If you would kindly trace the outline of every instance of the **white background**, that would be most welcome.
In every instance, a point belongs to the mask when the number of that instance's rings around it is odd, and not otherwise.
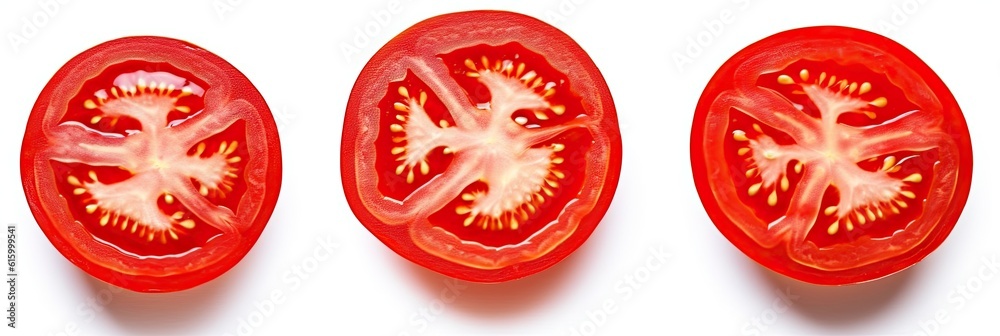
[[[309,2],[245,0],[109,2],[60,0],[58,12],[47,15],[37,1],[3,1],[0,7],[0,112],[0,222],[19,225],[20,284],[17,334],[150,334],[221,335],[249,331],[255,334],[371,334],[375,335],[496,334],[598,334],[844,334],[913,335],[928,331],[954,335],[999,334],[996,317],[1000,307],[1000,276],[980,277],[983,261],[1000,255],[995,193],[999,188],[996,132],[1000,45],[996,2],[903,0],[885,1],[694,1],[645,3],[589,0],[503,1],[436,1],[400,0],[400,10],[383,26],[370,14],[387,8],[389,1]],[[351,215],[340,185],[338,152],[344,110],[353,82],[368,58],[396,33],[429,16],[470,9],[506,9],[539,17],[565,31],[588,51],[605,76],[616,101],[623,132],[624,158],[620,187],[607,215],[590,240],[571,257],[549,270],[522,280],[494,285],[456,283],[401,259],[378,241]],[[689,168],[689,135],[693,110],[703,87],[719,65],[742,47],[777,32],[796,27],[827,24],[844,25],[882,32],[914,51],[945,80],[964,110],[977,152],[972,192],[960,222],[942,246],[917,266],[883,280],[846,287],[822,287],[800,283],[771,273],[743,256],[712,226],[698,200]],[[27,117],[40,90],[56,70],[77,53],[104,41],[128,35],[162,35],[190,41],[228,60],[248,76],[278,115],[284,156],[284,183],[274,215],[256,246],[238,266],[213,282],[181,293],[147,295],[117,290],[88,276],[64,259],[42,235],[26,206],[19,177],[19,150]],[[703,45],[691,64],[678,69],[673,60],[702,34]],[[333,258],[314,264],[318,238],[339,243]],[[652,248],[670,253],[665,265],[652,271],[644,266]],[[735,17],[715,36],[705,25],[726,11]],[[34,19],[38,30],[15,48],[8,41]],[[315,265],[297,287],[287,280],[290,269]],[[631,297],[621,290],[627,276],[644,276]],[[976,291],[959,306],[955,289],[968,286]],[[448,287],[457,291],[457,299],[445,303],[440,295]],[[267,300],[277,290],[285,299],[269,310]],[[791,298],[791,309],[775,303],[779,291]],[[341,49],[354,44],[360,53],[346,58]],[[355,45],[368,25],[370,42]],[[596,313],[607,302],[614,305],[611,313]],[[215,6],[233,7],[220,13]]]

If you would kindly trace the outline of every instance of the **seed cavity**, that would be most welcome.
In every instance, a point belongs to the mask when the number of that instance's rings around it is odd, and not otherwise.
[[[465,217],[462,224],[466,227],[477,227],[484,230],[518,230],[540,206],[553,197],[561,185],[560,181],[566,178],[566,174],[557,167],[564,163],[565,159],[557,154],[566,148],[563,144],[556,143],[549,146],[551,153],[548,158],[548,164],[543,167],[542,175],[537,175],[533,172],[520,176],[517,180],[513,181],[514,185],[504,191],[497,191],[495,196],[482,191],[465,193],[460,196],[463,203],[455,207],[455,213]],[[540,176],[540,183],[535,184],[532,176]],[[498,190],[509,186],[498,186]]]
[[[833,75],[828,77],[827,72],[821,72],[818,78],[814,81],[810,81],[811,76],[808,69],[802,69],[799,73],[798,80],[791,76],[784,74],[779,75],[776,82],[781,85],[813,85],[827,89],[835,94],[862,99],[861,96],[868,94],[873,88],[871,83],[867,82],[860,83],[843,79],[838,80],[837,76]],[[878,108],[883,108],[887,106],[888,102],[887,98],[880,96],[868,101],[868,105]],[[877,118],[877,114],[872,111],[856,111],[865,115],[871,119]],[[792,94],[805,94],[805,91],[799,90],[794,90]]]

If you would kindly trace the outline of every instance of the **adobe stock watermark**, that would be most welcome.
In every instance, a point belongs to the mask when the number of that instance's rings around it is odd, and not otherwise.
[[[920,11],[923,5],[927,3],[930,0],[904,0],[896,2],[891,5],[891,11],[888,18],[880,20],[876,23],[876,31],[882,35],[888,35],[901,29],[904,25],[908,23],[910,19]]]
[[[964,282],[954,287],[947,295],[947,302],[951,305],[945,308],[938,309],[931,317],[918,321],[919,330],[914,333],[915,336],[929,336],[940,335],[945,326],[952,321],[952,313],[960,311],[971,301],[975,299],[977,294],[981,292],[988,283],[1000,274],[1000,264],[996,254],[989,257],[981,257],[981,263],[976,272]]]
[[[763,310],[755,316],[751,317],[749,321],[744,324],[740,332],[744,335],[763,335],[768,329],[779,321],[781,315],[788,311],[801,296],[792,293],[790,288],[785,288],[783,291],[779,289],[775,289],[776,297],[772,300],[771,305]]]
[[[408,336],[416,334],[423,334],[427,332],[430,325],[446,312],[446,307],[456,301],[468,288],[468,284],[456,279],[445,279],[443,285],[437,296],[426,304],[420,307],[413,313],[409,317],[408,321],[409,327],[396,335],[400,336]]]
[[[60,330],[47,333],[48,336],[75,336],[84,334],[84,327],[91,323],[101,314],[105,311],[106,307],[112,303],[117,295],[126,290],[120,287],[108,284],[102,284],[103,287],[94,294],[88,297],[77,305],[75,310],[78,320],[71,321],[64,324]],[[129,281],[118,274],[112,276],[117,277],[116,282]]]
[[[297,115],[289,111],[287,107],[282,106],[281,108],[273,110],[271,112],[279,132],[287,130],[294,122],[297,116]]]
[[[550,24],[555,25],[566,22],[572,16],[577,13],[578,7],[586,3],[589,0],[558,0],[557,5],[544,11],[541,17]]]
[[[40,33],[40,31],[56,18],[63,9],[70,1],[68,0],[42,0],[37,2],[38,9],[27,15],[21,17],[16,28],[7,34],[7,38],[10,46],[15,54],[20,52],[21,48],[25,46]]]
[[[354,28],[350,39],[340,43],[339,48],[346,62],[351,63],[357,59],[354,57],[360,55],[362,50],[368,48],[372,40],[381,34],[394,21],[394,17],[402,13],[403,9],[402,0],[389,0],[382,8],[369,12],[369,19],[361,25]]]
[[[727,27],[735,23],[739,12],[743,12],[750,8],[750,0],[730,0],[730,3],[710,19],[702,21],[702,30],[686,38],[683,49],[672,53],[671,57],[678,72],[683,73],[689,65],[693,64],[696,59],[700,58],[709,47],[726,32]]]
[[[249,336],[254,334],[258,328],[264,324],[268,318],[274,315],[280,306],[286,302],[288,296],[298,290],[306,280],[320,268],[321,264],[333,258],[334,252],[340,248],[340,244],[335,241],[332,235],[322,238],[317,238],[315,243],[310,249],[310,253],[298,263],[294,264],[281,273],[282,287],[271,290],[266,296],[255,301],[250,311],[244,316],[237,319],[233,333],[226,333],[225,336]]]
[[[214,0],[210,3],[217,16],[220,21],[224,21],[228,18],[229,14],[236,11],[246,0]]]
[[[666,251],[664,246],[649,247],[642,263],[630,272],[626,273],[612,286],[615,294],[603,300],[599,306],[584,311],[585,318],[574,326],[569,328],[568,335],[573,336],[591,336],[597,334],[598,330],[607,324],[610,318],[621,310],[621,305],[631,300],[642,287],[648,283],[657,272],[663,269],[671,254]]]

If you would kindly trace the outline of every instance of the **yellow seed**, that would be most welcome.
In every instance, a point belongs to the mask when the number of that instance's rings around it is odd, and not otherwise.
[[[204,185],[202,185],[199,190],[199,193],[203,196],[208,196],[209,191],[207,187]]]
[[[421,161],[420,164],[420,170],[423,175],[427,175],[429,172],[429,166],[427,162],[425,161]]]
[[[229,163],[237,163],[241,161],[242,160],[241,157],[237,156],[235,156],[225,160]]]
[[[849,232],[854,230],[854,226],[852,222],[848,220],[845,224],[846,228]]]
[[[565,174],[563,172],[556,170],[551,170],[552,175],[556,176],[557,178],[561,179],[565,178]]]
[[[551,106],[550,109],[557,115],[562,115],[565,111],[565,106],[563,105],[554,105],[556,106]]]
[[[465,201],[472,201],[475,199],[475,195],[468,193],[466,193],[461,196],[461,198]]]
[[[67,179],[67,182],[72,185],[75,186],[82,186],[81,182],[80,181],[77,177],[73,176],[69,176]]]
[[[747,178],[752,178],[750,177],[756,176],[758,171],[757,168],[752,168],[748,170],[747,170],[746,174],[745,174]]]
[[[837,206],[829,206],[824,210],[824,214],[828,216],[829,216],[837,212],[838,208]]]
[[[400,86],[397,91],[401,96],[408,98],[409,96],[408,91],[406,87]]]
[[[199,156],[203,153],[206,148],[206,144],[203,142],[202,142],[197,145],[196,150],[194,154],[194,156]]]
[[[464,62],[464,65],[471,70],[477,70],[477,69],[474,62],[470,59],[466,59]]]
[[[233,153],[236,149],[238,145],[238,142],[236,141],[232,141],[227,148],[224,153],[225,155],[229,155]]]
[[[769,196],[767,200],[768,205],[770,206],[774,206],[776,205],[778,200],[777,195],[775,190],[773,190]]]
[[[786,176],[782,176],[780,183],[781,190],[783,191],[787,191],[789,188],[789,181]]]
[[[752,149],[748,148],[740,148],[737,152],[737,154],[741,156],[747,154]]]
[[[762,183],[757,183],[755,184],[750,186],[748,190],[749,197],[750,196],[755,196],[760,190],[762,186]]]
[[[393,132],[402,132],[404,129],[401,125],[397,124],[391,124],[390,126],[390,130]]]
[[[555,152],[559,152],[565,149],[565,147],[564,145],[559,143],[556,143],[552,145],[554,153]]]
[[[794,170],[797,174],[802,172],[803,167],[803,163],[802,162],[798,162],[794,167]]]
[[[73,190],[73,194],[76,195],[81,195],[85,193],[86,193],[87,190],[83,188],[76,188]]]
[[[412,168],[407,174],[406,182],[409,184],[414,182],[414,174]]]
[[[879,97],[869,103],[873,106],[881,108],[886,106],[887,104],[887,99],[884,97]]]
[[[86,206],[85,209],[88,214],[92,214],[97,210],[98,206],[97,204],[90,204]]]
[[[884,159],[884,162],[882,168],[883,171],[886,171],[895,166],[896,162],[896,158],[893,156],[889,156]]]
[[[178,240],[179,238],[175,232],[171,230],[166,231],[169,233],[170,237],[174,240]]]
[[[427,99],[427,95],[426,92],[421,91],[419,95],[419,103],[421,106],[425,105]]]
[[[756,123],[755,122],[752,126],[755,131],[759,133],[763,133],[763,131],[760,125]]]
[[[404,152],[406,148],[402,147],[395,147],[391,149],[391,154],[396,155],[397,155]]]
[[[809,71],[806,69],[804,69],[800,71],[799,75],[800,79],[804,81],[808,81],[809,77]]]
[[[920,183],[922,180],[922,175],[918,173],[915,173],[903,179],[903,181],[907,182],[916,183]]]
[[[795,83],[795,82],[790,76],[786,75],[783,74],[778,77],[777,80],[778,83],[784,85],[790,85]]]
[[[84,107],[87,109],[95,109],[99,106],[92,100],[89,99],[84,102]]]
[[[467,206],[459,206],[457,207],[456,208],[456,214],[460,215],[464,215],[470,213],[472,209]]]
[[[744,141],[748,141],[748,139],[746,136],[745,132],[741,130],[737,130],[733,132],[733,136],[734,140],[743,142]]]
[[[833,222],[828,228],[827,233],[830,235],[834,235],[838,232],[839,228],[839,223],[837,222]]]
[[[858,93],[859,95],[863,95],[871,91],[872,87],[872,86],[869,82],[865,82],[861,84]]]
[[[174,197],[170,194],[165,194],[164,199],[165,197],[165,202],[168,204],[172,204],[174,201]]]
[[[191,112],[190,107],[186,106],[176,106],[175,109],[183,113],[189,113]]]
[[[916,198],[916,196],[912,191],[908,191],[904,190],[905,191],[901,191],[900,194],[907,198],[914,199]]]
[[[876,216],[874,212],[869,208],[867,208],[866,211],[867,217],[869,221],[873,221],[873,223],[876,219]]]
[[[464,220],[463,225],[467,227],[471,225],[473,222],[475,218],[473,216],[469,216]]]
[[[95,116],[91,118],[90,121],[91,124],[96,124],[102,120],[102,117],[100,116]]]
[[[192,229],[195,227],[195,223],[193,219],[188,219],[178,223],[178,224],[186,229]]]

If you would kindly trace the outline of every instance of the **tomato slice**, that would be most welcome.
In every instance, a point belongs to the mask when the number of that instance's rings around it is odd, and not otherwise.
[[[570,37],[541,21],[512,12],[476,11],[448,14],[425,20],[404,31],[376,53],[360,74],[348,103],[342,142],[342,181],[350,206],[361,222],[380,240],[403,257],[432,270],[461,279],[484,282],[497,282],[520,278],[541,271],[566,257],[586,240],[606,212],[616,187],[621,163],[620,135],[612,99],[600,72],[586,53]]]
[[[42,91],[30,115],[22,147],[21,172],[25,195],[39,226],[59,252],[87,273],[117,286],[141,292],[165,292],[190,288],[215,278],[234,266],[256,242],[274,208],[281,181],[281,158],[276,126],[262,97],[245,76],[218,56],[189,43],[161,37],[128,37],[104,43],[79,54],[60,69]]]
[[[694,177],[702,202],[715,225],[730,241],[752,259],[773,270],[796,279],[817,284],[850,284],[884,277],[916,263],[941,244],[957,222],[968,195],[972,169],[972,153],[969,133],[958,103],[938,76],[913,53],[890,39],[869,32],[843,27],[810,27],[778,33],[747,47],[728,60],[709,82],[697,106],[692,133],[691,154]]]

